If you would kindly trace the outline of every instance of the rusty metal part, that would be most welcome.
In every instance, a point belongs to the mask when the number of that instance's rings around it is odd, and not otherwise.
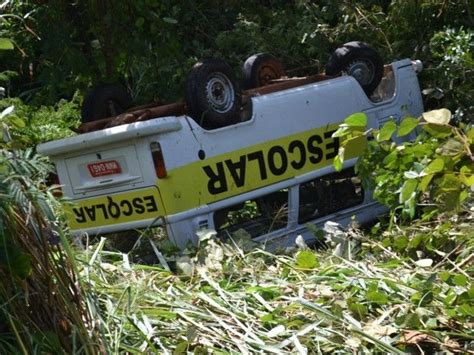
[[[143,121],[154,118],[169,116],[179,116],[186,113],[186,106],[184,102],[177,102],[160,106],[155,104],[146,105],[139,107],[133,108],[119,115],[91,122],[81,124],[76,131],[78,133],[85,133],[129,123]],[[332,78],[333,77],[322,74],[317,74],[312,76],[293,78],[274,79],[271,83],[265,86],[244,91],[241,95],[249,97],[267,94],[292,88]]]
[[[255,96],[258,95],[263,95],[292,88],[308,84],[333,78],[334,77],[322,74],[316,74],[311,76],[294,78],[288,78],[273,80],[273,83],[267,85],[262,87],[247,90],[242,93],[245,95]]]
[[[78,133],[86,133],[106,128],[139,121],[143,121],[154,118],[169,116],[176,116],[183,115],[186,111],[184,102],[179,102],[160,106],[156,106],[139,109],[134,109],[114,117],[110,117],[95,121],[81,124],[77,130]]]

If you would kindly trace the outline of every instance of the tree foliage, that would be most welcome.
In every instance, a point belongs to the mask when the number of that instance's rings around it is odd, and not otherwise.
[[[233,0],[223,1],[207,0],[199,2],[188,0],[177,3],[173,1],[142,0],[130,2],[104,0],[70,1],[11,1],[3,2],[0,35],[7,47],[13,44],[14,50],[0,51],[0,85],[5,86],[11,96],[18,96],[30,102],[52,105],[61,98],[70,99],[78,89],[81,94],[97,82],[120,82],[128,87],[137,103],[180,98],[187,71],[199,58],[216,57],[229,61],[238,73],[246,58],[254,53],[269,52],[281,60],[287,69],[308,67],[306,73],[319,70],[334,49],[343,43],[353,40],[361,40],[371,44],[382,53],[386,61],[404,57],[411,57],[423,60],[428,70],[423,75],[431,105],[442,105],[454,111],[459,107],[461,116],[472,110],[472,88],[465,85],[458,90],[457,84],[472,81],[473,70],[472,55],[472,1],[425,0],[421,1],[383,0],[345,1],[340,2],[299,0],[292,2],[274,0],[241,2]]]

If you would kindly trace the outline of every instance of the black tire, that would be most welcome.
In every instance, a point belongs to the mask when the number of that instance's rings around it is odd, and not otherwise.
[[[104,118],[116,116],[122,113],[132,106],[132,98],[123,86],[108,84],[102,84],[97,86],[87,94],[82,105],[81,114],[82,122],[89,122],[99,120]]]
[[[370,96],[382,79],[384,67],[383,60],[379,54],[372,48],[363,42],[354,41],[345,44],[341,47],[335,50],[331,56],[326,66],[326,75],[338,75],[341,73],[353,76],[359,83],[367,95]]]
[[[284,68],[280,61],[270,54],[266,53],[261,53],[250,56],[245,62],[243,68],[243,81],[245,89],[251,89],[267,85],[273,80],[278,79],[286,75]]]
[[[186,85],[186,101],[189,115],[199,124],[204,128],[209,129],[217,128],[233,124],[240,120],[241,98],[240,90],[234,78],[233,72],[229,65],[223,61],[218,59],[208,59],[195,64],[188,74]]]

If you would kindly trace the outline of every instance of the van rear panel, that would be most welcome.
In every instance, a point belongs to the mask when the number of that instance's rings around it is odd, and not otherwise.
[[[139,226],[144,227],[149,226],[159,216],[164,214],[163,207],[160,202],[159,190],[155,187],[141,189],[135,189],[123,192],[82,199],[75,200],[73,205],[66,205],[65,210],[71,230],[83,230],[88,229],[97,230],[112,225],[133,223],[135,227]]]

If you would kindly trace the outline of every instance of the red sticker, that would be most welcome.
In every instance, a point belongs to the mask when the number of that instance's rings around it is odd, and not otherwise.
[[[110,160],[108,161],[103,161],[92,163],[87,165],[89,171],[92,177],[96,177],[115,174],[119,174],[122,172],[121,168],[119,164],[116,160]]]

